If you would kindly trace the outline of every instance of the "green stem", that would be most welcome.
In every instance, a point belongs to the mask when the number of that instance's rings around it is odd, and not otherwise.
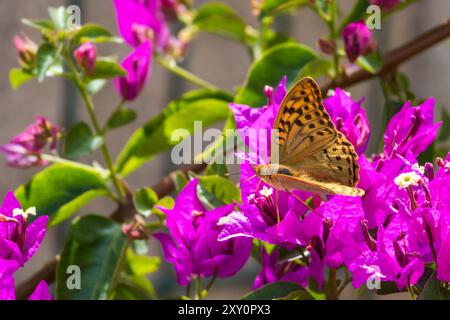
[[[217,90],[220,89],[216,86],[197,76],[183,68],[179,66],[175,63],[172,63],[163,58],[158,56],[156,59],[158,63],[168,70],[190,82],[200,87],[211,90]]]
[[[114,270],[113,275],[111,280],[111,284],[108,290],[108,296],[107,294],[108,299],[111,299],[116,288],[122,272],[126,261],[127,251],[131,243],[131,239],[127,237],[126,241],[121,250],[119,257],[119,259]]]
[[[91,120],[94,127],[95,132],[98,136],[102,136],[102,129],[97,118],[95,111],[94,105],[91,97],[86,89],[84,84],[79,77],[77,70],[69,54],[66,53],[66,60],[69,67],[73,75],[74,82],[80,93],[84,101],[88,111]],[[125,197],[124,191],[117,177],[113,163],[106,143],[104,143],[101,148],[101,151],[106,164],[110,172],[110,176],[113,183],[115,187],[121,201],[123,201]]]
[[[217,271],[216,271],[211,279],[205,288],[205,295],[207,294],[215,282],[216,278],[217,280],[217,275],[218,275]]]
[[[107,121],[104,125],[101,131],[105,135],[108,130],[108,125],[114,114],[122,109],[126,102],[126,100],[124,99],[122,99],[111,114]]]
[[[196,300],[202,300],[202,290],[201,277],[199,276],[197,276],[196,281]]]
[[[332,0],[332,1],[330,5],[330,19],[326,20],[330,35],[330,39],[332,42],[334,49],[333,55],[334,77],[334,81],[336,80],[340,73],[339,61],[340,57],[338,51],[337,44],[337,40],[339,36],[336,26],[337,16],[337,0]]]

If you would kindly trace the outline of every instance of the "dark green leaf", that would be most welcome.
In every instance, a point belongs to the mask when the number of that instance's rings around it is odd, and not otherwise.
[[[244,86],[238,93],[235,100],[237,103],[249,105],[253,107],[258,107],[263,106],[266,102],[263,90],[265,85],[270,85],[276,87],[285,74],[287,77],[287,85],[288,87],[296,81],[301,70],[311,61],[317,57],[313,50],[303,45],[295,43],[286,43],[274,47],[266,51],[261,58],[253,63],[247,76],[246,82]]]
[[[381,70],[382,66],[382,58],[379,52],[376,52],[369,55],[364,56],[360,56],[356,61],[356,64],[368,72],[374,74],[378,73]]]
[[[333,65],[332,61],[326,59],[318,58],[317,58],[306,64],[304,68],[300,71],[299,78],[300,78],[308,76],[314,78],[323,77],[321,76],[331,77],[331,76],[334,72]]]
[[[50,216],[50,225],[55,225],[67,219],[74,213],[93,199],[97,197],[111,195],[103,179],[96,171],[81,167],[58,164],[46,168],[37,174],[26,184],[19,187],[15,193],[21,204],[25,208],[35,206],[38,213]]]
[[[139,213],[146,217],[149,217],[155,204],[156,204],[158,200],[158,196],[156,194],[151,188],[141,188],[143,189],[138,189],[135,194],[135,200],[134,198],[136,208]]]
[[[114,112],[109,119],[107,123],[108,128],[113,129],[121,127],[126,125],[134,121],[137,117],[137,115],[135,111],[131,109],[121,108],[120,109]]]
[[[238,14],[230,7],[224,3],[216,2],[210,2],[200,6],[197,11],[193,20],[194,25],[198,30],[217,34],[238,41],[245,42],[247,37],[246,32],[247,25]]]
[[[185,186],[188,182],[188,179],[183,171],[180,170],[176,170],[174,174],[171,175],[172,180],[174,181],[175,187],[176,192],[179,193]]]
[[[429,278],[427,280],[422,292],[418,297],[418,299],[423,300],[450,300],[450,292],[449,288],[436,278],[436,275],[434,271]]]
[[[36,76],[32,74],[26,72],[20,69],[12,69],[11,70],[9,74],[10,83],[13,89],[16,90],[25,83],[35,78]]]
[[[442,120],[442,124],[439,130],[437,141],[442,142],[447,142],[450,137],[450,116],[447,110],[443,106],[441,120]]]
[[[112,279],[122,255],[125,249],[126,239],[119,224],[107,218],[93,215],[89,215],[75,220],[72,225],[65,244],[57,270],[56,298],[63,300],[88,300],[107,299],[111,289]],[[70,274],[67,273],[68,267],[74,265],[78,266],[81,271],[81,289],[76,290],[68,288],[67,284],[70,283]]]
[[[183,95],[181,98],[170,103],[162,113],[149,121],[141,128],[136,131],[123,149],[118,158],[116,165],[119,173],[125,176],[131,173],[147,161],[157,154],[166,150],[176,145],[180,140],[175,141],[171,138],[175,129],[184,129],[193,134],[194,128],[194,121],[201,121],[204,128],[205,127],[226,118],[229,112],[228,104],[232,98],[228,95],[220,91],[200,90],[196,90]]]
[[[340,25],[339,30],[339,34],[341,34],[342,30],[350,23],[364,18],[367,12],[367,8],[371,5],[370,4],[369,0],[357,0],[352,10],[348,16],[344,19]]]
[[[39,48],[37,52],[37,69],[38,79],[40,82],[43,81],[47,73],[47,72],[50,68],[56,61],[55,54],[56,54],[55,49],[52,45],[48,43],[43,43]]]
[[[228,170],[226,164],[221,164],[214,162],[210,164],[209,164],[205,172],[205,174],[206,176],[211,175],[215,175],[224,177],[228,174]]]
[[[198,177],[199,181],[197,188],[197,195],[199,199],[206,208],[210,210],[216,208],[225,204],[230,204],[236,201],[240,201],[240,193],[238,189],[235,184],[231,181],[225,178],[217,176],[205,176],[203,177]]]
[[[284,297],[295,291],[303,290],[303,288],[297,284],[292,282],[276,282],[274,283],[268,284],[245,295],[241,300],[270,300]]]
[[[102,59],[104,60],[98,59],[96,62],[94,69],[90,75],[89,76],[90,79],[109,79],[121,76],[126,76],[127,72],[116,62],[111,60]]]
[[[302,289],[301,290],[293,291],[291,292],[287,295],[283,297],[273,299],[276,300],[314,300],[314,299],[306,290]]]
[[[78,45],[82,43],[87,41],[94,42],[99,42],[97,41],[113,37],[112,33],[107,29],[101,25],[93,24],[86,24],[81,27],[74,35],[72,41],[74,45]]]
[[[98,149],[104,144],[104,139],[99,136],[95,136],[89,126],[86,123],[82,122],[77,124],[69,131],[65,140],[64,149],[64,155],[68,158],[76,159],[89,154]]]
[[[156,299],[156,295],[153,286],[149,280],[144,276],[133,276],[123,274],[120,278],[114,293],[114,300],[151,300]]]

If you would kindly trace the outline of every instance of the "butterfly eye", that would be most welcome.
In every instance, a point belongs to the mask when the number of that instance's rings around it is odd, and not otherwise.
[[[292,175],[292,173],[289,169],[285,168],[281,168],[278,170],[278,174],[291,175]]]

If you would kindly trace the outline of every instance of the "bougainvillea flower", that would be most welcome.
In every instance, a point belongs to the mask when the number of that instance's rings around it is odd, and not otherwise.
[[[390,120],[385,133],[384,140],[385,144],[384,149],[384,156],[392,158],[398,155],[405,157],[411,157],[414,159],[430,145],[434,140],[442,122],[434,123],[434,108],[435,102],[432,97],[419,106],[411,107],[411,103],[407,102],[400,111]]]
[[[342,37],[344,41],[345,45],[345,50],[348,58],[350,62],[353,62],[360,56],[369,54],[375,51],[376,47],[376,44],[369,29],[365,24],[364,20],[360,20],[349,24],[343,29],[342,33]]]
[[[13,260],[7,260],[0,258],[0,300],[15,300],[15,292],[14,275],[15,271],[19,268],[17,261]]]
[[[129,101],[136,99],[143,89],[151,71],[151,67],[152,47],[151,42],[147,41],[140,45],[129,55],[121,62],[121,66],[128,72],[127,76],[119,77],[114,79],[114,84],[117,91],[124,100]]]
[[[342,132],[346,137],[355,147],[358,154],[362,154],[366,149],[370,136],[370,125],[365,111],[361,106],[364,99],[362,99],[358,102],[354,101],[347,92],[339,88],[336,88],[333,95],[324,100],[324,106],[330,115],[338,130]]]
[[[49,288],[47,283],[46,282],[42,280],[43,281],[40,281],[33,292],[28,299],[29,300],[39,300],[43,301],[43,300],[47,301],[52,300],[52,298],[49,292]]]
[[[383,10],[390,10],[392,9],[399,4],[401,0],[372,0],[369,2],[373,5],[376,5],[380,7]]]
[[[7,144],[0,147],[0,151],[4,153],[6,157],[7,164],[12,167],[25,168],[35,166],[45,165],[47,162],[41,158],[41,156],[48,144],[50,151],[55,151],[56,149],[58,138],[61,131],[59,127],[52,123],[47,119],[41,116],[37,116],[34,124],[29,126],[21,133],[15,137]]]
[[[97,50],[95,45],[94,45],[90,42],[85,42],[74,51],[74,58],[78,66],[84,70],[88,75],[91,74],[96,64]]]
[[[309,271],[307,267],[299,264],[294,261],[279,261],[279,248],[274,248],[271,253],[268,253],[265,248],[262,248],[261,257],[261,270],[256,277],[253,284],[253,289],[256,289],[266,284],[267,284],[279,281],[284,281],[297,283],[303,287],[307,287],[308,283]]]
[[[217,241],[218,236],[223,229],[222,222],[234,209],[234,205],[226,205],[210,211],[206,210],[197,197],[196,191],[199,179],[192,179],[179,194],[173,209],[160,208],[167,216],[166,223],[171,235],[164,233],[155,233],[154,237],[161,242],[165,258],[168,262],[174,265],[177,275],[177,282],[183,286],[187,286],[195,276],[208,277],[216,275],[221,278],[230,277],[240,270],[248,259],[252,246],[252,239],[241,238],[224,241]]]
[[[8,192],[0,209],[0,259],[16,260],[21,267],[34,255],[40,246],[46,232],[46,228],[48,220],[48,216],[40,216],[30,223],[29,215],[36,215],[35,209],[31,208],[23,210],[12,192]]]
[[[168,43],[170,36],[170,31],[161,8],[161,4],[160,0],[114,0],[114,4],[116,13],[119,32],[126,42],[132,46],[136,47],[145,42],[150,41],[154,44],[157,49],[163,51]]]

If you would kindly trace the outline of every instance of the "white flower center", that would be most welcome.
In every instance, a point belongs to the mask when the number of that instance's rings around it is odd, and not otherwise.
[[[412,167],[414,170],[422,174],[426,173],[425,172],[425,170],[424,166],[421,166],[417,163],[415,163]]]
[[[421,178],[416,172],[412,171],[408,173],[403,173],[398,176],[394,179],[394,183],[400,188],[398,189],[403,189],[408,187],[411,186],[417,186],[419,181],[421,180]]]
[[[264,188],[260,191],[260,195],[261,195],[267,198],[271,196],[273,193],[273,188],[268,188],[265,186],[262,187]]]
[[[15,208],[13,211],[13,217],[22,216],[23,219],[27,219],[29,215],[36,216],[36,209],[35,207],[31,207],[23,211],[23,210],[19,208]]]

